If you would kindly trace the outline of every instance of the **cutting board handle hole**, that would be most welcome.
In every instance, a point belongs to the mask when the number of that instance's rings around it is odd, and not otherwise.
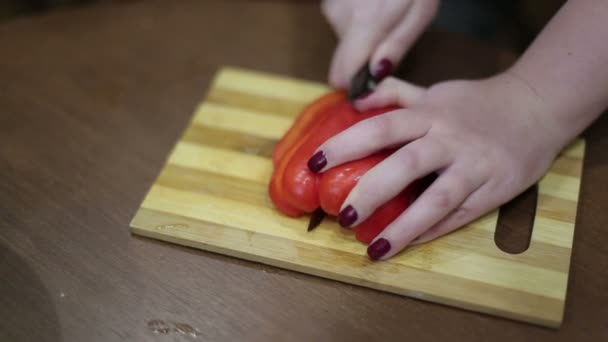
[[[494,237],[497,247],[504,252],[511,254],[519,254],[524,252],[529,248],[537,206],[538,192],[538,186],[534,185],[512,200],[501,207],[499,213],[498,221]]]

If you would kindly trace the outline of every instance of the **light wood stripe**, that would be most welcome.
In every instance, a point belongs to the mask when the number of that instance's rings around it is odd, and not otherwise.
[[[139,234],[192,247],[248,259],[323,277],[329,277],[342,281],[426,300],[442,303],[494,314],[498,310],[506,317],[552,326],[559,322],[563,313],[563,302],[543,296],[534,295],[512,289],[490,286],[486,284],[455,276],[448,276],[406,267],[401,267],[388,263],[372,263],[365,257],[358,254],[346,253],[328,248],[322,248],[299,241],[288,241],[269,235],[249,232],[154,210],[142,209],[133,220],[132,225]],[[302,254],[309,256],[305,261],[301,258]]]
[[[272,158],[272,154],[277,141],[254,136],[242,133],[204,126],[195,125],[191,125],[185,132],[182,138],[182,141],[194,144],[203,145],[221,150],[229,150],[258,156],[266,158]]]
[[[156,184],[166,187],[197,193],[201,193],[216,196],[220,196],[228,199],[262,207],[270,209],[274,207],[268,195],[268,187],[264,184],[231,177],[224,174],[213,173],[199,170],[191,169],[169,164],[162,171],[157,180]]]
[[[262,184],[268,184],[272,169],[272,163],[269,159],[253,155],[226,150],[184,142],[178,142],[175,147],[168,160],[169,164],[206,171],[218,174],[222,174],[246,180],[258,182]]]
[[[308,234],[301,220],[293,220],[278,214],[275,210],[254,206],[220,197],[199,193],[195,193],[154,185],[142,206],[154,210],[163,210],[187,217],[205,220],[218,224],[279,237],[290,240],[304,241],[320,247],[339,249],[346,252],[364,254],[364,246],[353,239],[347,239],[343,236],[347,233],[332,222],[333,229],[317,229],[316,234]],[[455,259],[453,255],[434,260],[431,269],[436,272],[468,278],[473,280],[524,291],[531,291],[540,295],[558,298],[563,294],[561,283],[564,277],[563,273],[535,267],[526,264],[510,262],[471,253],[458,255]],[[414,267],[420,266],[421,262],[411,262],[419,253],[405,253],[391,260],[392,263]],[[539,277],[549,281],[553,284],[551,289],[544,288],[540,289],[534,287]],[[513,279],[512,274],[525,275],[522,278]],[[457,260],[460,267],[454,268],[452,262]],[[238,216],[233,212],[238,202]],[[488,272],[497,272],[488,278]],[[482,264],[490,267],[481,267]]]
[[[292,78],[236,68],[224,68],[216,78],[212,88],[229,89],[258,96],[269,101],[278,98],[301,103],[308,103],[319,97],[328,91],[327,87],[316,83],[299,80],[296,81]]]
[[[279,140],[289,128],[293,121],[290,119],[272,115],[268,115],[247,110],[216,104],[207,103],[200,106],[197,111],[194,117],[194,124],[234,131],[254,136],[275,140]]]
[[[539,194],[537,201],[537,210],[536,214],[550,219],[565,222],[573,222],[575,221],[577,206],[577,202],[561,198]]]
[[[538,193],[541,194],[572,201],[576,201],[578,197],[579,191],[580,180],[574,177],[560,175],[549,173],[543,177],[539,183]]]
[[[572,244],[572,235],[574,228],[574,224],[570,222],[566,222],[554,220],[540,216],[536,216],[534,223],[534,227],[532,232],[531,243],[538,242],[564,247],[571,248]]]

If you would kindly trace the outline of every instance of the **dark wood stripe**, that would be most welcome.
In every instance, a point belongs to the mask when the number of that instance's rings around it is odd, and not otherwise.
[[[574,222],[576,217],[577,209],[577,202],[570,200],[562,198],[547,195],[539,194],[539,201],[550,201],[550,208],[542,207],[538,208],[536,215],[542,217],[556,220],[566,222]]]
[[[580,178],[582,171],[582,160],[577,157],[573,157],[562,155],[560,159],[556,159],[552,167],[551,172],[562,175],[575,177]]]
[[[228,130],[200,125],[191,124],[185,132],[182,141],[186,141],[192,143],[230,150],[243,153],[255,155],[268,158],[272,157],[273,150],[277,141],[265,138]]]

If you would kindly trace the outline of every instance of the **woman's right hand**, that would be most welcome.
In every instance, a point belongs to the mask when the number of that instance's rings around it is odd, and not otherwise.
[[[417,39],[424,31],[437,12],[440,0],[324,0],[322,4],[322,11],[338,36],[339,42],[334,54],[329,73],[329,82],[331,86],[341,89],[347,89],[354,74],[367,62],[370,62],[370,72],[375,78],[380,80],[392,73],[394,65],[398,64]]]

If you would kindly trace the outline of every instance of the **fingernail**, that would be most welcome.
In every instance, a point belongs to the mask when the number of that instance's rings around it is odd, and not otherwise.
[[[309,160],[307,164],[307,165],[311,172],[317,173],[327,165],[327,161],[325,155],[323,151],[319,151],[313,155]]]
[[[338,223],[343,227],[348,227],[352,225],[357,219],[358,215],[355,209],[350,205],[349,205],[341,211],[338,216]]]
[[[381,258],[388,253],[391,248],[390,242],[384,238],[380,238],[369,246],[367,249],[368,256],[369,256],[371,260],[377,260]]]
[[[393,67],[393,65],[391,61],[385,58],[381,60],[378,64],[376,69],[374,73],[374,78],[378,81],[379,81],[391,74]]]

